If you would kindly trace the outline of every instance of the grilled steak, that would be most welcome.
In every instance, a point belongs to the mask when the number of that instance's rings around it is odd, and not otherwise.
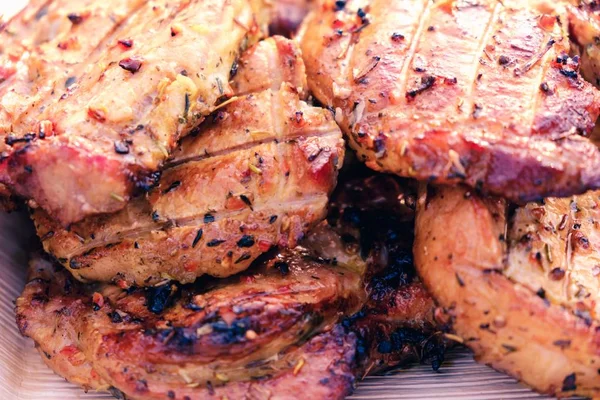
[[[27,115],[12,122],[13,133],[7,140],[13,146],[0,165],[0,180],[18,194],[31,199],[64,225],[78,221],[88,215],[116,211],[123,208],[136,188],[145,189],[155,181],[154,173],[170,155],[180,137],[187,135],[217,104],[233,94],[228,84],[232,67],[240,50],[260,37],[266,19],[261,0],[186,0],[171,2],[144,2],[142,7],[129,15],[117,32],[98,42],[98,57],[90,57],[75,68],[76,83],[45,104],[42,111],[36,108],[31,123]],[[67,32],[66,49],[79,46],[77,31],[96,19],[86,20],[84,13],[78,13],[83,21]],[[110,2],[92,2],[98,8],[110,7]],[[61,45],[52,51],[60,56]],[[111,13],[99,14],[110,19]],[[95,33],[84,36],[95,39]]]
[[[599,269],[600,245],[597,223],[600,192],[592,192],[570,198],[548,200],[519,207],[508,206],[504,200],[480,197],[463,188],[437,187],[424,192],[418,202],[415,248],[415,260],[417,269],[425,284],[446,312],[456,332],[474,352],[478,360],[510,374],[541,392],[556,396],[580,395],[593,398],[600,396],[598,368],[600,364]]]
[[[309,106],[299,99],[298,89],[291,85],[305,86],[304,68],[296,47],[284,38],[272,38],[263,42],[242,58],[233,85],[243,93],[257,89],[262,91],[238,97],[220,109],[195,133],[182,141],[162,174],[161,183],[145,197],[136,198],[117,214],[89,218],[65,230],[39,209],[34,211],[33,216],[45,249],[59,260],[79,279],[91,281],[118,281],[123,285],[153,285],[168,278],[189,283],[204,274],[225,277],[246,269],[255,258],[276,245],[293,248],[306,231],[325,217],[328,198],[336,183],[338,169],[344,154],[342,135],[328,110]]]
[[[301,35],[302,50],[307,67],[309,88],[322,103],[335,109],[336,119],[347,135],[350,144],[370,168],[428,181],[453,184],[462,182],[481,191],[501,195],[516,201],[525,201],[551,195],[569,195],[600,186],[600,151],[585,137],[592,130],[599,111],[599,91],[579,77],[579,58],[568,56],[567,16],[563,13],[545,14],[547,8],[529,6],[528,2],[480,0],[472,1],[403,0],[399,1],[359,0],[339,1],[327,0],[305,20]]]
[[[383,206],[392,204],[406,190],[396,179],[384,177],[369,179],[357,179],[341,186],[335,197],[329,226],[324,222],[305,244],[310,250],[300,248],[265,257],[244,274],[223,280],[205,279],[183,286],[173,283],[142,289],[122,289],[114,285],[85,285],[74,280],[67,271],[39,257],[32,260],[29,282],[17,303],[17,318],[22,334],[33,338],[45,362],[60,375],[87,389],[108,390],[118,397],[197,399],[209,396],[239,398],[249,394],[258,398],[292,399],[300,391],[316,399],[337,399],[351,393],[358,377],[411,360],[427,358],[437,367],[443,358],[444,343],[436,333],[432,301],[415,278],[410,259],[412,210],[399,204],[386,214]],[[360,200],[369,198],[369,192],[382,202],[367,205]],[[382,230],[374,229],[376,220]]]

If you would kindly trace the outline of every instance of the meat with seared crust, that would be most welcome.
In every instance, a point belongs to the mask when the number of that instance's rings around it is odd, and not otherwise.
[[[88,215],[111,212],[122,209],[136,189],[147,189],[155,180],[154,174],[169,156],[180,138],[188,134],[218,103],[232,94],[228,83],[232,66],[240,51],[260,37],[267,19],[261,0],[192,0],[170,1],[159,0],[146,3],[124,23],[114,40],[103,42],[100,57],[88,59],[77,78],[77,83],[35,115],[34,124],[22,119],[13,127],[12,150],[0,164],[0,180],[18,194],[31,199],[64,225],[78,221]]]
[[[123,285],[153,285],[167,278],[188,283],[205,274],[221,277],[229,276],[246,269],[254,259],[276,245],[293,248],[309,229],[325,217],[328,197],[335,186],[338,170],[344,157],[342,134],[327,110],[310,106],[299,99],[298,89],[291,85],[305,86],[304,69],[298,50],[289,40],[279,37],[265,40],[241,58],[233,86],[243,93],[257,89],[261,92],[239,96],[220,109],[195,133],[182,141],[164,170],[159,185],[143,197],[137,198],[116,214],[89,218],[64,230],[39,208],[32,213],[45,250],[53,255],[79,279],[90,281],[118,281]],[[261,69],[264,74],[251,73]]]
[[[426,286],[444,309],[456,332],[473,351],[478,360],[515,377],[543,393],[561,397],[579,395],[595,398],[600,396],[600,381],[598,373],[600,362],[599,276],[600,238],[597,225],[600,192],[592,192],[570,198],[560,199],[551,198],[539,203],[530,203],[522,207],[508,206],[504,200],[480,197],[461,187],[431,187],[419,197],[416,222],[415,265]]]
[[[199,399],[208,396],[239,398],[249,393],[260,398],[292,399],[301,391],[314,399],[340,399],[351,393],[357,380],[369,372],[374,372],[412,360],[431,359],[437,368],[443,357],[444,344],[436,333],[432,301],[415,278],[410,259],[412,209],[399,204],[388,210],[383,205],[393,205],[406,188],[394,178],[354,179],[342,185],[335,196],[329,226],[321,225],[305,244],[313,250],[298,249],[269,256],[244,274],[224,280],[203,280],[183,286],[170,283],[150,288],[125,290],[113,285],[84,285],[75,281],[66,271],[39,257],[32,261],[29,282],[17,303],[17,320],[22,333],[33,338],[45,362],[59,374],[87,389],[111,391],[115,396],[131,398],[182,398]],[[379,213],[379,231],[374,230],[369,218]],[[373,193],[381,202],[361,202]],[[338,322],[339,314],[347,316]]]
[[[569,195],[600,186],[600,151],[584,137],[592,130],[599,112],[600,93],[578,75],[578,58],[569,58],[566,17],[559,7],[556,14],[544,14],[528,2],[483,0],[469,1],[403,0],[399,1],[355,0],[340,2],[326,0],[306,19],[300,35],[302,51],[307,67],[309,88],[322,103],[335,109],[336,119],[347,135],[350,144],[370,168],[421,180],[452,184],[462,182],[481,191],[504,196],[518,202],[554,195]]]

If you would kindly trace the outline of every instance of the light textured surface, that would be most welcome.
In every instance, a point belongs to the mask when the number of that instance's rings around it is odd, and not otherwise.
[[[24,283],[28,249],[36,245],[37,240],[33,234],[31,224],[25,216],[21,215],[2,216],[0,218],[0,268],[2,278],[0,282],[0,399],[25,399],[30,400],[55,399],[67,400],[76,399],[110,399],[108,395],[91,393],[85,394],[78,388],[67,383],[48,369],[34,349],[31,340],[20,337],[14,319],[13,302],[20,292]],[[384,376],[368,377],[359,386],[353,398],[360,399],[394,400],[399,399],[424,399],[435,398],[469,400],[482,399],[545,399],[520,385],[510,378],[481,365],[476,364],[466,350],[457,350],[448,355],[448,359],[439,373],[434,373],[429,366],[417,366],[392,372]]]

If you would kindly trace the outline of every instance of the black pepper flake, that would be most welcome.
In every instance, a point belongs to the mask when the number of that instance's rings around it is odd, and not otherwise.
[[[565,349],[571,346],[571,340],[557,340],[553,342],[553,345],[559,347],[564,350]]]
[[[69,13],[67,16],[67,17],[71,22],[73,25],[77,25],[81,23],[84,19],[82,15],[81,14],[73,13]]]
[[[244,253],[235,261],[235,264],[238,264],[251,258],[251,257],[250,253],[246,253],[248,252]]]
[[[76,270],[81,268],[81,263],[78,261],[74,259],[71,259],[69,262],[69,267],[72,269]]]
[[[562,69],[562,68],[559,70],[560,74],[561,74],[566,77],[572,79],[577,79],[578,77],[578,75],[576,71],[568,69]]]
[[[128,143],[124,141],[115,141],[114,144],[114,148],[116,153],[119,154],[128,154],[130,150],[129,147]]]
[[[76,77],[72,76],[70,78],[69,76],[65,82],[65,88],[68,89],[74,84],[76,83]]]
[[[288,275],[289,271],[289,264],[286,262],[282,261],[278,261],[274,263],[274,267],[284,276]]]
[[[121,323],[123,320],[121,316],[118,312],[114,311],[106,314],[110,318],[113,323]]]
[[[237,60],[235,60],[232,65],[231,69],[230,70],[230,79],[234,78],[237,74],[239,65]]]
[[[163,194],[166,194],[176,189],[177,188],[181,185],[181,181],[175,181],[171,183],[167,189],[163,190]]]
[[[211,214],[207,213],[208,214],[205,214],[203,219],[204,223],[211,223],[215,221],[215,217]]]
[[[124,59],[119,62],[119,66],[125,70],[128,71],[133,74],[137,72],[138,72],[142,65],[142,61],[141,60],[134,57],[129,57]]]
[[[508,65],[511,61],[509,57],[503,55],[499,57],[498,63],[502,66]]]
[[[33,172],[33,169],[31,165],[25,165],[24,168],[25,171],[30,174]]]
[[[5,143],[9,146],[13,146],[14,144],[22,142],[27,143],[35,139],[36,135],[35,133],[26,133],[21,137],[17,136],[14,134],[8,134],[5,139]]]
[[[243,194],[239,196],[242,201],[252,210],[253,210],[252,203],[250,199],[245,195],[243,195]]]
[[[435,31],[435,27],[433,26],[429,26],[427,29],[427,31],[431,32]]]
[[[473,112],[472,115],[475,119],[479,118],[484,107],[478,104],[474,104]]]
[[[201,239],[203,234],[203,230],[201,229],[200,228],[197,232],[195,237],[192,243],[192,246],[193,248],[196,247],[196,246]]]
[[[217,239],[213,239],[207,243],[207,247],[216,247],[225,242],[225,240]]]
[[[118,40],[118,44],[125,48],[129,49],[129,48],[133,47],[133,40],[129,39],[120,39],[122,40]]]
[[[157,211],[153,211],[152,215],[151,216],[153,221],[156,222],[160,219],[159,215]]]
[[[246,248],[251,247],[255,244],[255,240],[253,236],[249,235],[244,235],[239,241],[238,239],[237,246],[239,247]]]
[[[566,376],[564,380],[563,381],[562,391],[564,392],[569,391],[573,391],[577,389],[576,381],[576,377],[575,373],[569,374],[571,375]]]
[[[462,288],[463,286],[464,288],[465,284],[463,280],[459,275],[460,274],[456,273],[455,276],[458,283]]]
[[[338,0],[336,1],[335,2],[335,11],[340,11],[344,9],[346,5],[346,0]]]
[[[134,242],[134,247],[135,249],[139,249],[139,245],[137,241]]]
[[[406,98],[410,100],[411,99],[413,99],[420,94],[428,90],[434,86],[436,79],[434,76],[429,75],[427,76],[423,76],[421,79],[421,85],[415,89],[407,91],[406,94]]]
[[[549,93],[550,92],[550,88],[548,84],[545,82],[543,82],[540,86],[540,90],[545,93]]]
[[[167,393],[168,398],[171,399],[175,399],[175,392],[174,392],[171,390],[170,389]]]
[[[278,217],[277,215],[272,215],[269,219],[269,223],[271,224],[275,223]]]
[[[186,92],[185,94],[184,103],[184,113],[183,118],[187,120],[190,108],[191,103],[190,102],[190,94]]]
[[[392,41],[396,42],[400,42],[404,40],[405,38],[406,37],[402,34],[395,32],[394,32],[391,37]]]

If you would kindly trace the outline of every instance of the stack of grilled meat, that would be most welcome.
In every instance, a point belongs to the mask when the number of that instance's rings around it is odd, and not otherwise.
[[[8,210],[25,200],[43,248],[32,254],[27,285],[15,305],[20,332],[33,339],[44,361],[57,373],[87,390],[101,390],[126,399],[243,399],[344,398],[363,376],[415,360],[440,368],[447,345],[458,342],[470,347],[480,361],[513,375],[539,391],[559,396],[600,397],[600,191],[600,162],[600,153],[591,136],[600,112],[600,41],[600,8],[594,1],[500,0],[294,0],[126,0],[32,0],[22,12],[0,26],[0,176],[2,203]],[[294,35],[293,41],[268,32]]]

